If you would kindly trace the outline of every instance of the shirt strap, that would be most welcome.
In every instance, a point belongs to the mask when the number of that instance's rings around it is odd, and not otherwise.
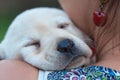
[[[47,71],[39,70],[38,76],[38,80],[47,80],[47,77],[50,72],[51,74],[51,71]]]

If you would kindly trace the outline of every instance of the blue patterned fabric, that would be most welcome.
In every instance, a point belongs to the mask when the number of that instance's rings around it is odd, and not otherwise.
[[[48,74],[47,80],[120,80],[120,72],[118,72],[115,70],[108,68],[107,68],[100,66],[88,66],[90,67],[78,68],[69,70],[55,71]]]

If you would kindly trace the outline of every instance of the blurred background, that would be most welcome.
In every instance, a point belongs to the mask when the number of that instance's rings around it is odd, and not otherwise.
[[[16,16],[17,15],[23,11],[27,9],[33,8],[36,7],[53,7],[60,8],[60,6],[58,2],[58,0],[0,0],[0,43],[3,38],[9,26],[12,21]]]

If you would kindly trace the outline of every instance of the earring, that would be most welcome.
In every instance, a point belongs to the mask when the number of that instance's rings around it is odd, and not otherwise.
[[[107,17],[105,12],[103,10],[106,3],[108,3],[109,0],[100,0],[101,2],[100,7],[99,5],[99,10],[94,12],[93,15],[93,20],[95,25],[99,27],[101,27],[105,25],[107,21]]]

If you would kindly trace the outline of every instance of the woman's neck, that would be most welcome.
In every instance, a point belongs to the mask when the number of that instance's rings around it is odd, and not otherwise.
[[[115,70],[120,71],[120,46],[119,48],[117,47],[113,49],[106,53],[102,52],[104,53],[101,53],[100,57],[99,55],[100,58],[97,63],[94,64],[97,65],[111,68]]]

